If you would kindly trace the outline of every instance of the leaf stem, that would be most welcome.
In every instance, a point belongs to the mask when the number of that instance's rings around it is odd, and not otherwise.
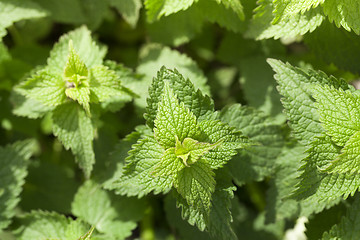
[[[140,224],[140,239],[145,240],[155,240],[155,234],[153,226],[153,218],[154,212],[152,207],[150,206],[146,211],[145,215],[142,220]]]

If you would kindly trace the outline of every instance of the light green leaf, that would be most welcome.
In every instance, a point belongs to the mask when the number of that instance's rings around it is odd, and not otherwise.
[[[155,138],[159,143],[162,146],[166,149],[170,147],[175,147],[175,142],[176,136],[181,143],[186,137],[195,138],[195,139],[199,137],[200,133],[199,129],[197,125],[196,118],[189,110],[185,108],[184,103],[179,104],[178,100],[174,94],[172,89],[170,89],[169,85],[165,83],[164,91],[162,95],[162,99],[158,105],[158,108],[156,118],[154,122],[155,126],[154,130],[154,134]]]
[[[274,21],[275,23],[281,20],[288,19],[300,13],[302,14],[309,10],[309,9],[314,8],[321,4],[325,2],[325,0],[299,0],[301,1],[295,0],[275,0],[274,3],[275,10],[274,8],[275,17]]]
[[[124,239],[132,235],[132,231],[137,227],[136,221],[141,218],[145,210],[145,206],[144,201],[132,198],[128,198],[116,196],[105,190],[101,189],[99,185],[91,181],[87,181],[79,188],[72,204],[72,213],[79,218],[95,227],[98,232],[106,234],[106,236],[118,239]]]
[[[277,81],[279,85],[278,89],[283,98],[281,99],[289,122],[289,125],[293,131],[294,136],[304,145],[310,144],[315,136],[321,136],[324,130],[320,123],[318,110],[315,105],[315,101],[313,98],[313,85],[317,83],[324,85],[334,86],[336,88],[349,89],[348,85],[345,81],[337,79],[333,77],[329,77],[324,73],[311,70],[305,71],[294,67],[289,64],[285,64],[277,60],[269,59],[268,62],[276,73],[274,77]]]
[[[92,142],[94,138],[94,131],[91,119],[87,117],[83,109],[74,102],[71,102],[58,106],[53,112],[52,118],[53,122],[53,131],[54,135],[58,137],[61,142],[62,142],[66,149],[71,149],[74,155],[76,161],[84,172],[86,177],[89,177],[92,170],[92,166],[95,162],[95,158],[92,145]]]
[[[175,175],[186,166],[183,162],[181,158],[176,155],[174,146],[173,148],[168,148],[164,153],[160,161],[155,168],[153,175],[157,177],[160,176],[164,176]]]
[[[299,36],[315,30],[322,23],[325,18],[322,14],[321,8],[319,7],[307,11],[303,13],[298,12],[293,14],[292,16],[281,18],[274,23],[271,23],[274,17],[273,13],[274,9],[273,5],[271,0],[263,0],[259,3],[262,4],[256,8],[255,13],[248,29],[246,36],[254,38],[258,40],[264,39],[275,38],[273,39],[284,38],[293,39]],[[293,2],[299,2],[298,0]]]
[[[331,164],[331,165],[325,170],[330,172],[335,173],[355,174],[360,172],[360,131],[358,131],[353,135],[352,135],[348,141],[346,143],[344,147],[341,151],[342,152]]]
[[[203,133],[206,135],[206,138],[201,140],[204,142],[208,142],[215,143],[216,147],[205,154],[202,158],[208,162],[211,166],[211,168],[216,169],[221,167],[229,161],[237,152],[236,150],[242,148],[249,145],[247,137],[243,136],[241,132],[218,120],[204,120],[198,124]]]
[[[349,174],[327,173],[319,169],[324,169],[339,155],[340,151],[339,147],[332,142],[329,137],[322,137],[315,140],[311,143],[311,148],[307,151],[308,157],[303,160],[305,164],[301,169],[303,172],[300,177],[301,181],[298,185],[298,188],[294,196],[298,199],[305,199],[310,204],[315,201],[318,203],[316,207],[318,209],[317,212],[322,211],[324,207],[328,207],[333,205],[339,201],[342,195],[344,199],[353,194],[360,188],[360,178],[359,174]]]
[[[122,175],[108,188],[115,189],[117,194],[142,197],[152,191],[156,194],[163,193],[167,193],[171,188],[174,180],[170,177],[154,177],[153,174],[164,153],[164,150],[153,137],[145,137],[132,146],[133,150],[129,151],[129,156],[126,160],[127,164],[124,168]]]
[[[340,223],[333,226],[329,231],[324,233],[322,237],[322,240],[326,240],[355,239],[360,235],[360,231],[359,227],[360,221],[360,200],[359,195],[357,195],[354,202],[352,203],[351,207],[349,207],[346,213],[346,216],[343,216]]]
[[[131,27],[135,28],[140,16],[140,10],[142,6],[142,1],[140,0],[108,0],[110,5],[114,7],[115,7],[125,20],[126,22],[130,24]]]
[[[0,26],[0,43],[2,39],[6,34],[6,28],[12,25],[13,23],[21,20],[44,17],[48,15],[47,11],[34,2],[29,0],[25,1],[21,0],[0,0],[0,17],[1,21]]]
[[[167,16],[180,11],[185,10],[191,6],[194,2],[199,1],[197,0],[187,0],[183,1],[171,0],[147,0],[144,2],[147,13],[147,18],[149,22],[151,22],[157,19],[160,19],[162,15],[163,16]]]
[[[316,85],[312,88],[314,88],[314,96],[317,102],[316,106],[320,115],[320,120],[328,135],[330,135],[333,141],[340,146],[344,146],[353,134],[360,130],[360,111],[358,107],[360,103],[360,95],[356,94],[352,94],[350,91],[338,90],[333,87]]]
[[[91,32],[84,26],[72,31],[62,36],[59,40],[54,46],[47,61],[49,69],[54,72],[58,72],[59,74],[63,74],[66,64],[68,60],[69,52],[69,44],[70,40],[72,40],[74,48],[79,57],[85,64],[87,68],[90,68],[97,65],[101,65],[104,57],[106,53],[106,48],[102,46],[98,46],[96,42],[92,40],[91,36]]]
[[[148,104],[146,108],[147,112],[144,116],[147,122],[147,124],[150,128],[154,128],[154,121],[156,117],[157,112],[159,103],[161,101],[165,83],[168,83],[170,88],[174,91],[178,100],[195,116],[198,121],[207,118],[213,114],[214,108],[213,102],[208,96],[204,96],[200,90],[195,90],[194,86],[189,79],[185,80],[185,78],[176,70],[169,70],[164,67],[162,67],[158,73],[157,77],[153,79],[153,81],[149,90],[149,97],[147,101]]]
[[[360,18],[360,2],[358,1],[335,0],[326,0],[322,5],[324,13],[328,16],[330,22],[335,22],[337,27],[343,26],[342,27],[349,31],[353,30],[356,34],[360,33],[360,22],[356,20]]]
[[[53,73],[47,69],[42,70],[38,71],[25,81],[20,83],[17,87],[15,91],[29,98],[31,98],[47,106],[57,106],[65,102],[66,98],[65,91],[65,83],[60,75]]]
[[[2,209],[0,213],[0,231],[5,228],[11,223],[11,219],[15,214],[15,209],[20,199],[19,196],[22,190],[22,186],[24,183],[25,176],[27,175],[27,170],[28,160],[37,148],[36,142],[33,140],[27,140],[25,141],[17,142],[11,145],[8,145],[4,147],[0,147],[0,209]]]
[[[16,232],[17,239],[22,240],[37,240],[42,239],[46,240],[57,239],[78,239],[87,233],[90,228],[90,226],[78,220],[74,220],[70,218],[67,218],[63,215],[53,212],[45,212],[40,210],[38,211],[33,211],[24,215],[20,220],[20,222],[22,225]]]
[[[89,87],[82,85],[76,88],[72,88],[72,87],[66,89],[65,92],[66,96],[71,99],[78,102],[83,108],[89,117],[90,115],[90,104],[89,106],[90,98],[90,91]]]
[[[149,44],[141,49],[140,54],[140,62],[138,66],[136,71],[139,73],[144,74],[143,78],[146,82],[139,82],[132,87],[129,86],[134,92],[140,95],[140,99],[135,100],[137,104],[141,107],[145,108],[146,102],[146,97],[149,97],[148,90],[149,86],[151,83],[151,79],[156,76],[157,72],[164,64],[169,69],[176,68],[180,72],[181,72],[185,79],[189,78],[194,85],[195,89],[199,88],[204,94],[210,95],[210,90],[206,82],[207,80],[204,74],[195,61],[190,58],[186,55],[179,52],[175,50],[170,49],[169,47],[158,44]]]
[[[178,174],[174,183],[177,190],[190,206],[195,209],[202,214],[206,215],[210,212],[211,202],[211,195],[215,190],[215,186],[214,173],[208,164],[204,160],[199,160],[194,164],[189,167],[183,168]]]

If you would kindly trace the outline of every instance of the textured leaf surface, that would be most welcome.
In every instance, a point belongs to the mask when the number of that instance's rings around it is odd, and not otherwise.
[[[182,10],[185,10],[191,6],[196,0],[187,0],[183,1],[169,0],[146,0],[145,3],[145,7],[147,11],[147,15],[148,21],[153,21],[160,18],[162,16],[167,16],[174,13],[178,12]]]
[[[10,145],[4,147],[0,147],[0,209],[2,209],[0,215],[0,230],[6,228],[10,223],[12,218],[15,214],[15,208],[20,200],[19,196],[22,190],[22,186],[25,182],[24,179],[27,174],[27,170],[28,160],[36,148],[36,142],[32,140],[25,141],[20,141]]]
[[[93,151],[92,142],[94,138],[94,130],[91,121],[91,119],[87,117],[85,111],[79,106],[73,102],[69,102],[71,103],[64,104],[57,107],[53,112],[52,118],[53,122],[53,131],[54,135],[58,137],[61,142],[62,142],[66,149],[71,149],[74,155],[77,162],[84,172],[86,177],[89,177],[92,170],[92,167],[95,162],[95,156]]]
[[[360,95],[356,94],[352,94],[350,91],[338,90],[332,87],[324,86],[314,86],[315,92],[314,96],[317,102],[316,105],[320,114],[320,121],[322,122],[322,126],[326,129],[326,133],[331,136],[333,141],[340,146],[344,146],[351,136],[360,130],[360,111],[358,107],[360,103]]]
[[[65,102],[66,97],[65,92],[65,83],[60,75],[54,74],[48,70],[44,69],[46,70],[41,70],[35,73],[32,77],[28,78],[25,82],[23,82],[17,87],[16,91],[29,98],[31,98],[47,106],[57,106]]]
[[[324,12],[328,17],[330,21],[335,23],[338,27],[342,26],[344,28],[348,31],[353,30],[356,34],[360,34],[360,24],[358,20],[360,17],[360,2],[358,1],[335,0],[326,0],[322,6]]]
[[[16,232],[17,239],[22,240],[54,239],[78,239],[87,233],[90,228],[90,226],[78,220],[72,220],[71,218],[67,218],[63,215],[54,212],[32,211],[20,219],[22,226]]]
[[[207,214],[210,210],[211,202],[211,196],[215,189],[215,185],[214,174],[212,170],[209,165],[205,162],[200,160],[194,164],[189,167],[184,168],[179,172],[175,181],[175,186],[177,190],[186,200],[188,204],[203,214]]]
[[[197,125],[196,118],[188,109],[186,109],[183,103],[179,103],[176,97],[171,89],[170,89],[168,84],[166,84],[162,95],[162,99],[158,106],[156,118],[154,122],[155,124],[154,132],[155,138],[159,143],[162,146],[166,149],[169,147],[175,147],[175,138],[177,137],[181,143],[187,137],[193,138],[197,138],[201,134]]]
[[[360,200],[359,195],[357,195],[354,202],[352,203],[351,207],[349,207],[347,211],[346,216],[343,216],[340,223],[336,225],[333,226],[330,230],[330,231],[324,233],[322,237],[323,240],[344,239],[356,239],[360,234],[360,230],[359,226],[360,222]]]
[[[144,202],[141,200],[115,196],[105,190],[101,189],[100,186],[93,182],[87,180],[83,186],[79,188],[72,204],[72,212],[79,218],[95,227],[97,231],[106,234],[106,236],[118,239],[124,239],[132,234],[132,230],[137,227],[136,221],[140,219],[145,209]]]
[[[275,22],[284,19],[290,18],[299,13],[303,13],[310,9],[315,7],[325,2],[325,0],[299,0],[301,1],[295,0],[275,0],[274,3],[275,7],[274,12],[276,16],[274,20]]]
[[[106,48],[98,46],[95,41],[93,41],[91,37],[91,32],[87,28],[83,26],[72,31],[62,36],[59,40],[54,46],[47,61],[48,65],[51,70],[60,74],[63,74],[64,68],[65,68],[69,53],[69,41],[72,40],[74,48],[79,57],[85,64],[87,68],[90,68],[97,65],[101,65],[104,57],[106,53]]]
[[[320,7],[315,8],[300,14],[300,9],[293,9],[295,10],[299,10],[299,12],[294,12],[290,14],[293,16],[283,17],[279,17],[275,24],[271,22],[274,18],[273,12],[274,8],[272,2],[269,0],[263,0],[258,8],[256,8],[255,13],[251,21],[249,29],[246,34],[247,36],[255,38],[258,40],[272,38],[276,39],[281,38],[294,38],[299,35],[303,35],[308,32],[312,32],[322,23],[325,18],[322,14]],[[303,2],[301,1],[290,1],[293,2]]]
[[[1,21],[0,26],[0,41],[6,34],[6,28],[10,26],[15,22],[26,19],[39,18],[47,16],[48,13],[36,3],[32,1],[12,0],[0,0],[0,17]]]
[[[173,182],[172,178],[166,177],[153,177],[153,173],[163,154],[164,150],[156,141],[153,137],[147,137],[139,140],[136,144],[132,146],[133,149],[129,152],[129,156],[126,160],[128,163],[119,179],[114,182],[110,188],[114,189],[118,194],[141,197],[153,191],[156,194],[168,192],[171,188]]]
[[[308,157],[304,159],[305,164],[302,168],[303,172],[300,177],[301,181],[298,186],[300,188],[296,191],[295,195],[297,199],[306,198],[310,196],[309,200],[318,202],[319,206],[326,207],[321,203],[326,203],[326,205],[330,206],[339,201],[339,199],[342,195],[345,199],[350,195],[354,195],[360,186],[360,176],[357,174],[350,174],[328,173],[322,171],[319,169],[324,169],[339,155],[340,151],[339,147],[332,142],[329,137],[322,137],[315,140],[311,145],[312,147],[307,151]]]
[[[348,89],[347,83],[342,80],[338,80],[332,77],[328,77],[323,73],[310,70],[306,72],[289,64],[285,64],[279,61],[270,59],[268,62],[276,73],[274,77],[277,81],[279,85],[278,89],[281,95],[283,96],[282,101],[290,125],[296,138],[304,145],[310,144],[314,136],[321,136],[324,130],[320,123],[319,114],[315,106],[315,101],[313,98],[313,84],[316,83],[333,86],[336,88]]]
[[[162,98],[162,94],[164,90],[165,83],[168,83],[170,88],[174,91],[178,100],[199,120],[207,117],[205,116],[211,115],[214,110],[213,101],[209,97],[202,94],[200,90],[196,91],[193,84],[188,79],[186,80],[178,71],[174,70],[169,70],[164,67],[160,69],[156,78],[154,78],[150,88],[149,89],[149,97],[147,100],[148,104],[146,108],[147,112],[144,117],[146,118],[147,124],[150,128],[154,128],[154,121],[156,117],[158,106]]]

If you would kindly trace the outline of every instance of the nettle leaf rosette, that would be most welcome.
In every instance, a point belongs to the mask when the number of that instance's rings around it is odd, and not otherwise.
[[[204,96],[199,90],[195,90],[192,83],[175,70],[169,70],[163,67],[153,81],[149,91],[147,111],[145,115],[148,127],[153,130],[151,134],[144,134],[132,147],[121,177],[112,184],[111,188],[116,189],[117,193],[130,196],[137,196],[141,197],[151,192],[158,193],[167,193],[173,188],[179,205],[183,206],[183,214],[191,224],[197,224],[202,231],[210,225],[209,220],[211,209],[214,202],[212,198],[217,189],[216,170],[221,168],[237,153],[237,149],[242,148],[248,144],[247,138],[243,136],[241,132],[218,120],[218,114],[214,111],[213,102],[208,96]],[[235,188],[230,182],[230,187]],[[225,199],[223,205],[227,204]]]
[[[94,136],[94,131],[95,127],[91,118],[92,114],[91,105],[102,103],[107,104],[112,101],[117,101],[119,105],[132,99],[132,92],[122,85],[119,75],[114,71],[103,65],[103,59],[106,53],[106,49],[98,45],[92,40],[90,31],[84,26],[66,34],[60,38],[59,42],[55,44],[47,61],[47,65],[41,68],[34,70],[29,77],[22,82],[14,89],[13,98],[15,105],[14,114],[21,116],[25,116],[31,118],[39,118],[51,112],[53,124],[53,132],[59,139],[67,149],[71,149],[77,161],[87,177],[89,178],[95,159],[92,143]]]

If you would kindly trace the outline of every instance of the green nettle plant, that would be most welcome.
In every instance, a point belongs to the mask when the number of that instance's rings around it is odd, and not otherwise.
[[[360,70],[360,2],[340,0],[313,0],[309,1],[275,0],[242,1],[238,0],[63,0],[0,0],[0,240],[38,240],[53,239],[71,240],[172,239],[200,240],[259,239],[269,240],[340,239],[360,239],[360,142],[360,98],[358,82]]]

